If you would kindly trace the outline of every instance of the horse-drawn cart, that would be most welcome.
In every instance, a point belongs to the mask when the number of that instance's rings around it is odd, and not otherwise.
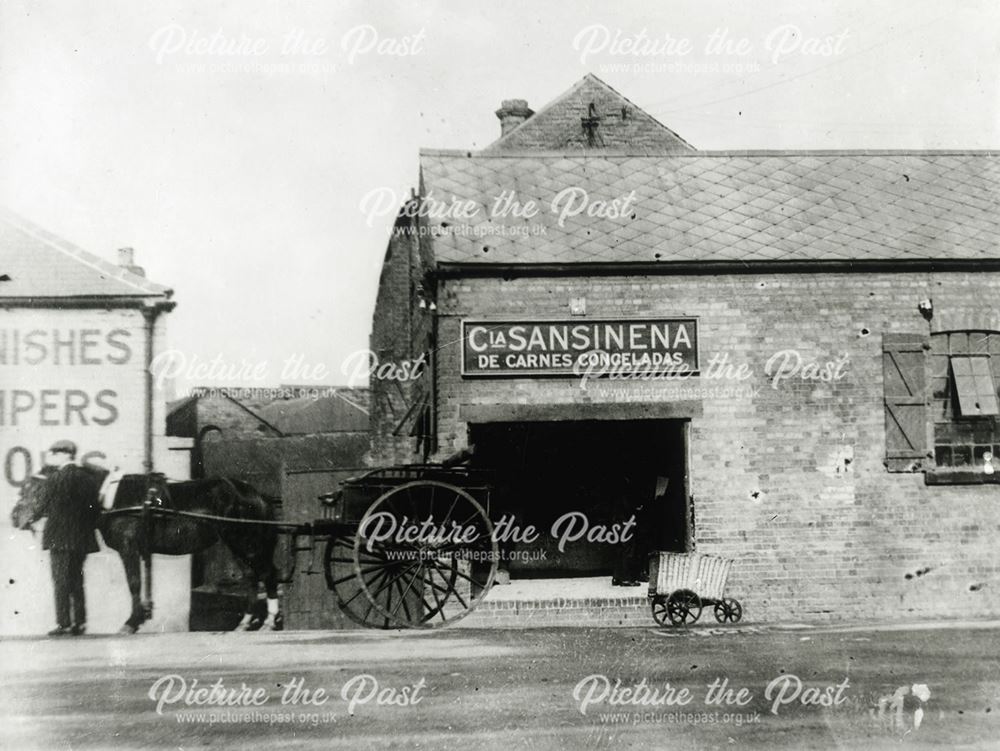
[[[267,588],[272,628],[276,623],[278,573],[272,558],[280,535],[288,537],[289,562],[284,581],[291,581],[299,554],[309,554],[309,573],[321,573],[314,569],[318,550],[325,549],[323,573],[343,612],[363,626],[383,628],[433,628],[452,623],[470,613],[489,591],[497,571],[498,549],[489,515],[491,484],[487,473],[466,467],[425,464],[378,469],[345,481],[337,492],[321,496],[321,516],[305,523],[275,519],[274,505],[243,481],[219,477],[172,483],[159,473],[120,476],[112,508],[101,513],[99,527],[107,544],[121,554],[132,595],[132,613],[121,630],[132,634],[152,613],[152,555],[158,553],[181,555],[198,552],[221,540],[245,564],[252,575],[244,624],[251,624],[250,603],[255,602],[258,580]],[[42,474],[25,483],[11,516],[15,528],[31,530],[31,523],[47,514],[48,495],[43,491],[48,477]],[[108,477],[107,470],[85,468],[94,477],[92,506],[100,507],[98,488]]]
[[[740,601],[725,596],[725,588],[733,560],[699,553],[676,553],[660,552],[650,555],[649,599],[654,620],[661,626],[685,626],[698,621],[704,606],[711,606],[718,623],[735,623],[741,621],[743,610]]]
[[[464,467],[424,464],[379,469],[345,481],[337,492],[322,497],[325,517],[294,529],[292,550],[316,550],[325,541],[324,571],[329,588],[334,592],[342,612],[363,626],[383,628],[433,628],[450,624],[470,613],[489,591],[497,571],[498,550],[489,516],[491,484],[488,473]],[[311,539],[305,546],[298,544],[304,534]]]

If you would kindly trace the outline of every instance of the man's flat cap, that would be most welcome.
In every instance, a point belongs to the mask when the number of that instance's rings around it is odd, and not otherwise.
[[[49,450],[50,453],[67,453],[75,456],[77,452],[77,446],[73,441],[67,440],[56,440],[51,446]]]

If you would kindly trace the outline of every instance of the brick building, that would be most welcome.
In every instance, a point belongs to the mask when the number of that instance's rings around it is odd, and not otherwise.
[[[621,519],[621,510],[640,508],[645,544],[657,549],[699,551],[736,558],[729,588],[744,601],[749,619],[995,615],[1000,611],[999,494],[993,458],[1000,449],[1000,247],[1000,159],[985,152],[699,152],[598,79],[591,75],[535,114],[523,100],[507,100],[498,112],[503,135],[483,151],[421,151],[419,191],[401,210],[384,260],[370,344],[381,361],[427,360],[417,381],[371,380],[374,463],[436,460],[470,451],[473,463],[498,471],[499,485],[491,516],[508,513],[539,526],[568,510],[583,511],[595,523]],[[510,570],[522,577],[610,573],[617,552],[597,544],[570,546],[561,555],[545,540],[549,563]]]

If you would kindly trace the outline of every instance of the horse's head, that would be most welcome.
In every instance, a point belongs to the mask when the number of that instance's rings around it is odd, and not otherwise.
[[[11,512],[11,520],[15,529],[32,530],[32,524],[46,514],[44,493],[42,491],[49,477],[57,470],[53,467],[46,466],[37,474],[27,478],[20,487],[19,497]]]

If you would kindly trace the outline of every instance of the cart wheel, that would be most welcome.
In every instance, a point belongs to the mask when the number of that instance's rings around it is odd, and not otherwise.
[[[658,596],[653,598],[651,604],[652,616],[655,622],[661,627],[665,627],[669,624],[667,607],[665,598]]]
[[[394,628],[435,628],[455,622],[472,611],[489,591],[495,577],[499,554],[491,523],[481,505],[465,490],[443,482],[427,480],[407,483],[391,489],[376,500],[361,519],[353,545],[353,557],[358,586],[363,590],[377,616]]]
[[[716,620],[720,623],[736,623],[740,621],[742,617],[742,606],[738,600],[731,598],[724,598],[716,603],[714,607],[714,613]]]
[[[666,604],[667,615],[671,623],[676,626],[694,624],[699,618],[702,611],[702,602],[696,593],[690,590],[685,589],[672,592],[667,599]]]
[[[330,539],[326,545],[324,569],[327,585],[334,593],[341,611],[355,622],[364,627],[388,629],[393,627],[393,623],[387,618],[376,610],[358,582],[354,562],[354,539],[348,536],[338,536]],[[364,554],[361,567],[363,578],[376,587],[384,581],[383,569],[384,561],[380,556]]]

